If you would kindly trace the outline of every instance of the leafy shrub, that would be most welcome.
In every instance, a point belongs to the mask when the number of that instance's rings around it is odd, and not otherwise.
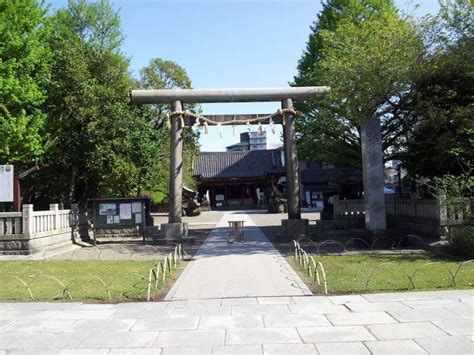
[[[474,260],[474,226],[457,226],[452,228],[449,240],[452,251],[457,255],[469,258]]]

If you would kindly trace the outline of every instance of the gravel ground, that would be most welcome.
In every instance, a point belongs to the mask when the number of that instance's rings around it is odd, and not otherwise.
[[[148,244],[144,245],[141,241],[123,241],[119,242],[114,242],[100,243],[96,246],[92,246],[87,244],[80,248],[69,252],[60,254],[49,258],[50,259],[88,260],[155,260],[162,259],[175,249],[175,245],[152,245]],[[189,235],[194,238],[194,244],[186,244],[182,246],[185,258],[191,258],[207,237],[211,229],[194,229],[189,231]]]
[[[103,242],[94,247],[84,244],[85,246],[73,251],[50,257],[48,259],[93,260],[152,260],[161,259],[174,250],[175,245],[146,245],[142,244],[141,240],[133,241],[126,241]],[[183,222],[189,222],[189,236],[194,237],[194,244],[186,244],[182,246],[185,253],[189,258],[193,256],[207,237],[209,233],[225,212],[223,211],[211,211],[209,212],[203,212],[200,216],[190,217],[183,217]],[[277,243],[275,235],[280,232],[281,220],[287,218],[287,214],[269,214],[264,210],[250,210],[245,211],[256,224],[281,252],[286,253],[290,250],[290,243]],[[152,214],[154,221],[154,225],[158,225],[167,221],[167,214],[163,213]],[[319,213],[315,212],[303,212],[301,217],[309,219],[311,224],[314,224],[314,220],[319,219]]]
[[[207,212],[203,212],[201,215],[192,217],[184,216],[181,221],[189,223],[190,227],[197,225],[202,225],[205,223],[211,225],[216,224],[221,218],[224,213],[223,211],[211,211]],[[162,223],[167,223],[168,219],[168,213],[151,213],[154,221],[154,225],[159,225]]]

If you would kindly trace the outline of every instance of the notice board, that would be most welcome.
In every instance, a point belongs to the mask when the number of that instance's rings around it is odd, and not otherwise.
[[[146,198],[132,198],[128,199],[124,198],[116,199],[109,198],[111,199],[99,199],[93,200],[94,218],[94,224],[96,229],[117,229],[138,226],[143,226],[145,220],[145,216],[147,200]]]

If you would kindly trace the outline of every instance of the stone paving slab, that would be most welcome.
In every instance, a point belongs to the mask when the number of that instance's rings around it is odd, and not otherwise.
[[[211,355],[212,353],[212,346],[194,346],[188,347],[174,346],[176,347],[171,347],[163,348],[161,354],[164,355]]]
[[[395,340],[391,341],[384,341],[366,342],[365,344],[372,354],[377,355],[379,354],[390,355],[408,354],[413,355],[426,355],[427,353],[424,349],[419,346],[415,341],[411,340]]]
[[[57,320],[18,320],[20,321],[11,322],[8,326],[3,329],[4,332],[38,332],[59,333],[65,331],[71,327],[75,322],[70,320],[69,321]]]
[[[324,314],[341,313],[345,313],[350,312],[349,308],[342,304],[338,305],[331,304],[329,305],[324,304],[320,305],[290,305],[288,306],[292,313],[299,314]]]
[[[272,305],[265,304],[267,305],[262,305],[240,306],[232,306],[231,311],[232,315],[254,315],[275,314],[289,314],[290,310],[287,305],[280,305],[276,304]]]
[[[234,329],[257,328],[263,328],[264,324],[261,316],[247,315],[249,316],[236,316],[214,317],[201,317],[199,324],[199,329]]]
[[[107,332],[103,333],[95,332],[97,333],[92,333],[84,340],[80,343],[79,347],[83,348],[116,347],[132,348],[137,347],[150,347],[158,336],[158,332],[125,332],[120,333],[114,332]]]
[[[369,351],[362,342],[338,342],[334,343],[320,343],[315,345],[320,355],[349,355],[347,354],[356,355],[370,355]]]
[[[265,355],[277,355],[298,354],[318,354],[317,350],[313,344],[263,344],[263,351]]]
[[[328,314],[327,317],[331,324],[336,326],[339,325],[362,325],[375,324],[396,323],[397,321],[388,314],[384,312],[360,312],[358,313],[342,313]]]
[[[199,317],[193,316],[168,317],[153,317],[152,315],[148,315],[148,317],[140,319],[133,325],[132,331],[154,331],[177,330],[189,330],[196,329],[199,322]]]
[[[315,343],[328,342],[341,342],[360,341],[375,340],[375,338],[364,326],[334,326],[330,327],[302,327],[297,329],[304,342],[311,342]]]
[[[338,354],[470,354],[474,353],[474,320],[471,307],[465,301],[474,297],[466,291],[440,292],[352,295],[348,297],[330,296],[299,296],[234,298],[224,299],[217,298],[144,303],[104,304],[95,305],[75,303],[22,303],[0,304],[0,314],[9,318],[0,320],[0,354],[208,354]]]
[[[213,346],[212,349],[212,355],[219,354],[238,354],[255,355],[259,355],[263,354],[262,347],[261,345],[231,345],[229,346]]]
[[[448,334],[429,322],[410,322],[408,323],[385,324],[369,325],[367,327],[379,340],[395,340],[419,338],[444,336]]]
[[[442,321],[433,321],[432,323],[434,324],[450,335],[457,335],[474,336],[474,324],[472,320],[466,319],[456,319],[458,320]]]
[[[470,341],[463,337],[455,336],[449,337],[443,337],[416,339],[416,342],[422,346],[426,350],[431,354],[436,355],[454,354],[461,355],[472,355],[474,352],[474,344]]]
[[[390,311],[410,311],[411,309],[410,307],[400,302],[374,302],[374,303],[371,302],[367,303],[351,303],[346,306],[353,312],[369,312]]]
[[[172,347],[177,345],[184,346],[202,346],[223,345],[226,337],[226,330],[185,330],[183,331],[165,331],[160,333],[154,344],[154,347]]]
[[[329,326],[331,325],[328,320],[324,315],[320,314],[286,314],[284,315],[264,315],[263,318],[266,327],[294,327],[317,326]]]
[[[442,320],[446,320],[459,319],[460,317],[454,313],[448,310],[440,308],[439,309],[431,308],[427,308],[425,309],[419,309],[401,310],[387,311],[390,315],[396,319],[401,322],[424,321]]]
[[[280,344],[303,343],[295,328],[254,328],[252,329],[231,329],[227,331],[226,341],[226,345],[245,344],[262,344],[266,343],[275,344]]]
[[[221,218],[180,276],[167,295],[166,300],[241,297],[312,295],[311,292],[281,255],[268,240],[249,215],[243,212],[226,212]],[[240,220],[245,221],[245,241],[241,243],[237,242],[229,243],[228,220]]]

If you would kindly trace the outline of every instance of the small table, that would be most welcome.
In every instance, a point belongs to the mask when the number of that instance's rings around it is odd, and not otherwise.
[[[239,242],[243,242],[244,240],[244,221],[239,220],[237,221],[228,221],[229,225],[229,237],[228,242],[231,243],[235,240]]]

